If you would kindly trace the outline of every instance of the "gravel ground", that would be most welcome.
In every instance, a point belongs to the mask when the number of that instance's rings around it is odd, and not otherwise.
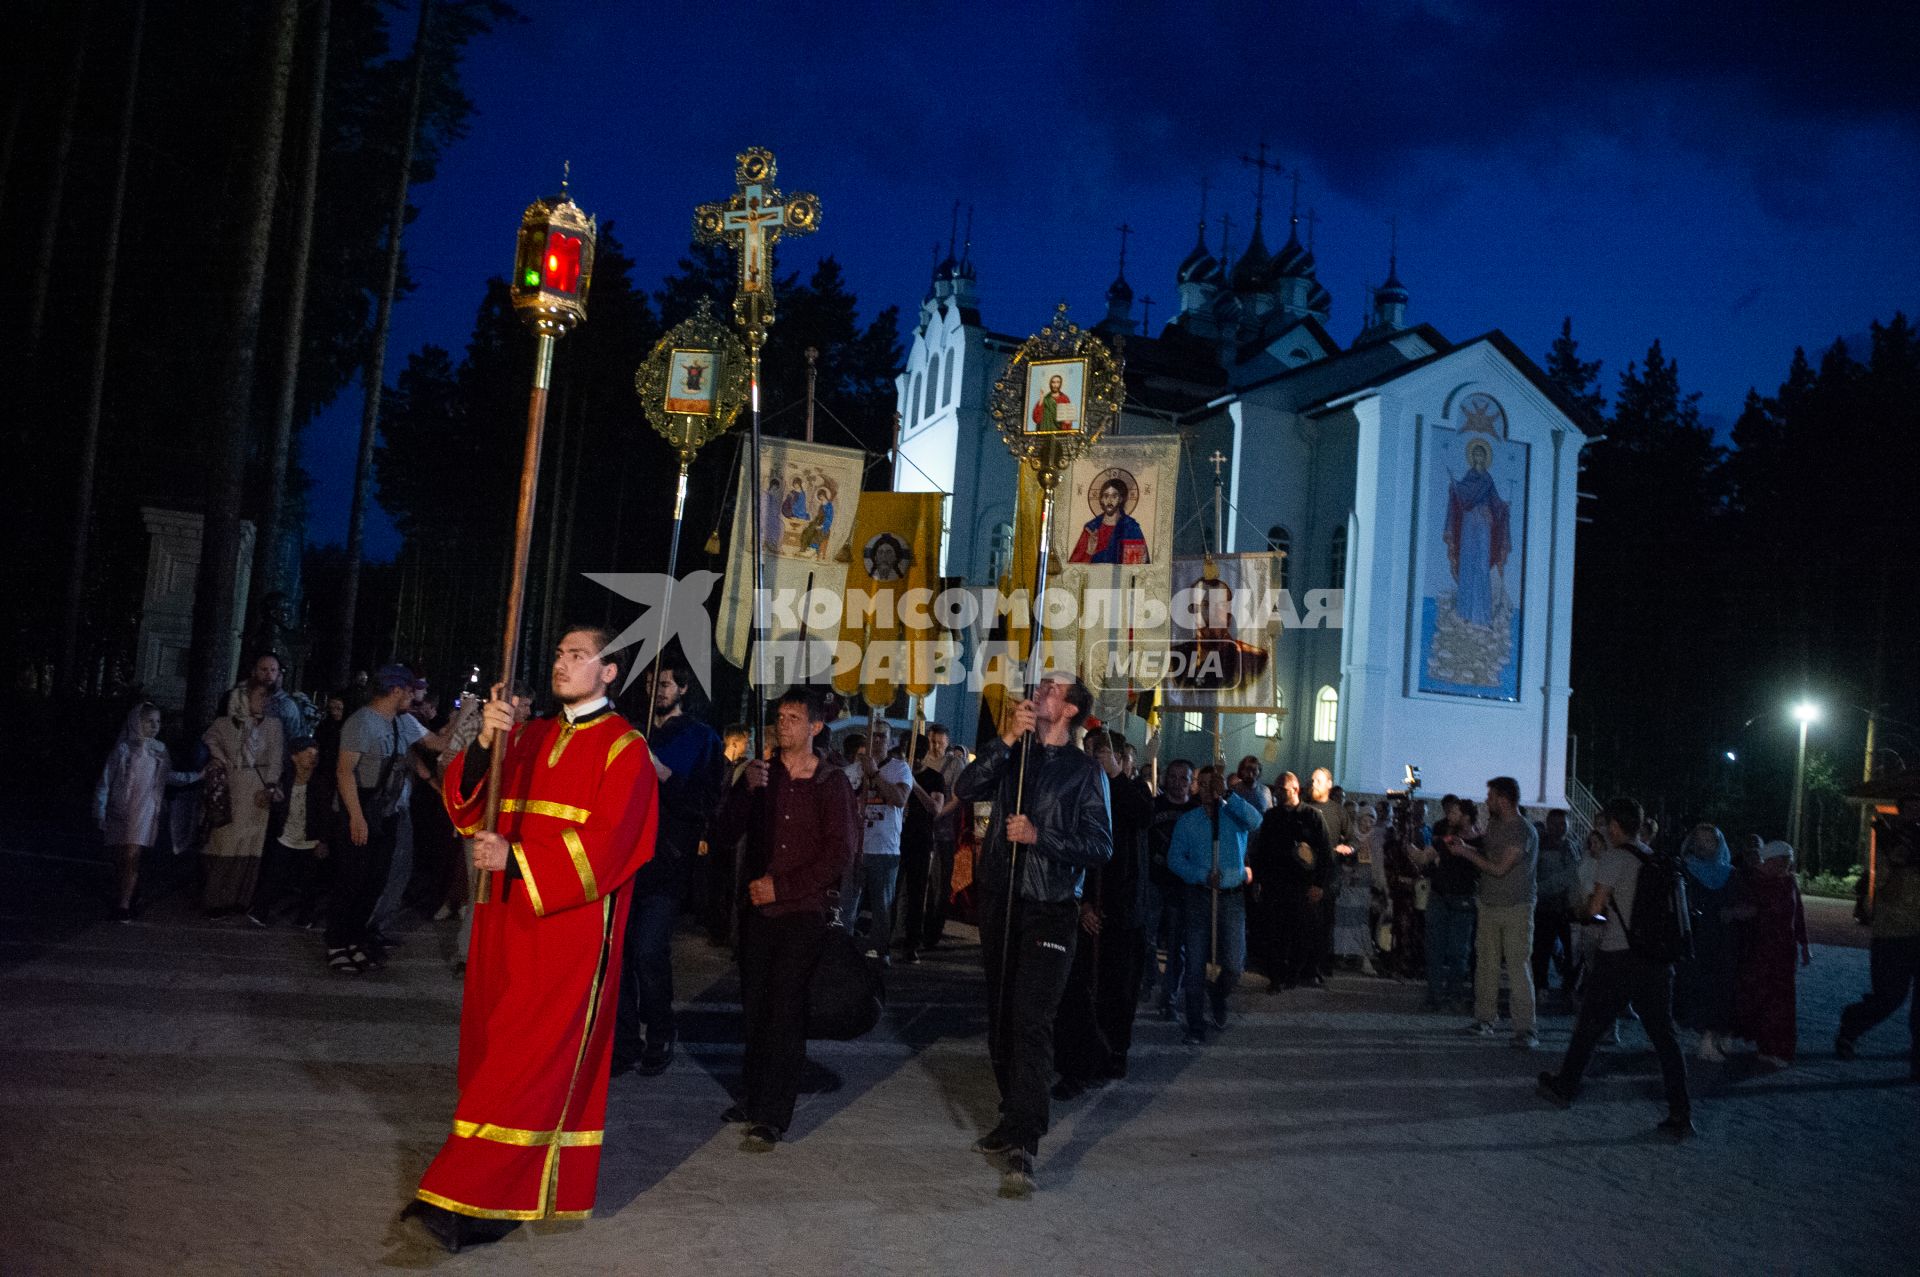
[[[997,1198],[998,1175],[966,1146],[992,1119],[978,958],[969,930],[916,967],[896,970],[888,1020],[865,1040],[815,1050],[840,1085],[804,1098],[792,1137],[769,1157],[746,1156],[717,1117],[740,1066],[735,983],[723,955],[689,934],[679,940],[684,1050],[667,1075],[615,1082],[597,1217],[586,1223],[527,1226],[493,1249],[447,1258],[394,1222],[450,1120],[459,987],[445,966],[449,929],[422,923],[386,972],[351,981],[324,973],[313,934],[201,923],[174,896],[128,927],[91,922],[95,868],[11,841],[0,862],[0,1121],[11,1137],[0,1179],[15,1206],[0,1223],[0,1270],[9,1273],[352,1273],[392,1268],[484,1273],[1367,1273],[1910,1273],[1916,1233],[1906,1201],[1920,1137],[1920,1088],[1906,1084],[1904,1014],[1863,1041],[1860,1060],[1841,1066],[1829,1050],[1838,1008],[1865,987],[1865,951],[1822,945],[1800,985],[1801,1063],[1765,1077],[1748,1061],[1693,1066],[1702,1138],[1678,1148],[1657,1140],[1658,1070],[1638,1031],[1602,1060],[1579,1106],[1557,1113],[1532,1097],[1533,1074],[1555,1063],[1571,1024],[1548,1017],[1539,1053],[1461,1036],[1462,1020],[1420,1013],[1416,987],[1347,975],[1326,991],[1268,996],[1257,976],[1235,1000],[1232,1027],[1204,1050],[1181,1048],[1175,1028],[1143,1011],[1131,1078],[1061,1108],[1038,1163],[1039,1193],[1022,1203]]]

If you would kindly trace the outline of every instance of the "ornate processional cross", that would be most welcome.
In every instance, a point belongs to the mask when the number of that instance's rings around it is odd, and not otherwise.
[[[820,205],[815,195],[804,193],[787,198],[772,184],[777,172],[774,154],[763,148],[751,148],[737,156],[736,179],[739,189],[728,201],[703,204],[695,210],[694,228],[697,241],[705,243],[722,242],[735,251],[739,265],[734,312],[756,342],[773,319],[772,248],[784,232],[797,235],[813,232],[819,225]]]

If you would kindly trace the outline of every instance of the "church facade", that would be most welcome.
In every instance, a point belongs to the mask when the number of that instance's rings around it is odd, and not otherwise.
[[[1214,549],[1215,454],[1225,507],[1220,550],[1277,553],[1277,576],[1293,604],[1275,649],[1276,701],[1271,712],[1222,715],[1222,752],[1229,767],[1248,753],[1264,759],[1266,775],[1326,765],[1351,792],[1375,795],[1401,786],[1407,764],[1421,768],[1424,793],[1481,796],[1489,776],[1516,776],[1527,805],[1565,805],[1576,480],[1588,422],[1529,357],[1497,330],[1459,342],[1405,319],[1409,296],[1391,267],[1356,338],[1343,348],[1330,332],[1331,301],[1294,226],[1281,250],[1268,251],[1257,217],[1250,243],[1229,270],[1200,239],[1177,270],[1178,312],[1153,335],[1138,334],[1124,262],[1096,331],[1124,343],[1128,400],[1117,433],[1179,437],[1176,554]],[[983,324],[974,263],[952,255],[935,270],[897,388],[902,433],[894,480],[898,490],[948,492],[944,574],[981,587],[998,580],[1011,560],[1017,470],[987,411],[992,388],[1023,339]],[[1215,746],[1201,714],[1163,715],[1161,759],[1209,760]],[[978,725],[978,696],[951,686],[938,691],[929,713],[971,741]]]

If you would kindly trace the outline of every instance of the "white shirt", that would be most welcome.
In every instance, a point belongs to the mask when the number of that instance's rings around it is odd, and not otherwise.
[[[562,714],[568,723],[574,723],[583,718],[598,712],[609,704],[609,698],[604,695],[578,705],[562,706]]]
[[[856,762],[843,767],[864,817],[863,851],[866,856],[900,856],[905,807],[886,802],[876,789],[867,783],[860,763]],[[876,777],[895,785],[912,786],[912,772],[904,760],[890,759],[878,767]]]

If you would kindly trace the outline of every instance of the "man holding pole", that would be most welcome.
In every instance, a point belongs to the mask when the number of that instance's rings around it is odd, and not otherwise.
[[[1049,1093],[1053,1070],[1053,1023],[1072,963],[1086,869],[1106,863],[1113,852],[1106,777],[1092,758],[1070,744],[1072,729],[1091,710],[1091,692],[1071,673],[1053,670],[1043,675],[1032,697],[1009,708],[1000,735],[990,740],[956,782],[961,802],[992,801],[992,817],[975,865],[981,906],[981,942],[988,988],[988,1044],[1001,1098],[999,1123],[975,1144],[976,1151],[1007,1156],[1004,1194],[1022,1196],[1032,1191],[1033,1160],[1050,1120]]]
[[[630,878],[653,855],[659,789],[651,753],[639,732],[611,708],[609,694],[620,668],[602,655],[610,635],[589,625],[568,630],[555,651],[551,687],[561,713],[515,726],[512,706],[497,696],[487,704],[479,737],[447,768],[445,801],[454,825],[471,840],[473,865],[480,874],[463,1008],[454,1127],[407,1209],[446,1250],[497,1240],[523,1220],[588,1217],[595,1199]],[[487,777],[495,750],[502,750],[498,832],[485,831]]]
[[[1201,769],[1195,789],[1202,806],[1184,815],[1174,827],[1168,858],[1168,870],[1183,882],[1187,964],[1184,981],[1186,1028],[1183,1045],[1203,1045],[1209,1016],[1216,1031],[1227,1026],[1227,1000],[1245,966],[1246,945],[1244,890],[1253,877],[1246,860],[1249,834],[1261,827],[1261,813],[1238,792],[1229,792],[1218,765]]]

